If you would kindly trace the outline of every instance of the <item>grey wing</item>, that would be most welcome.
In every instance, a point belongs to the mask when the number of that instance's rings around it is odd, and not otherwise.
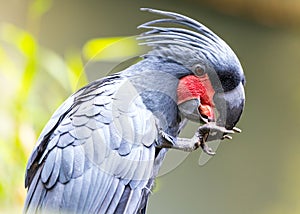
[[[87,88],[73,95],[73,104],[65,104],[70,108],[62,107],[64,118],[60,117],[48,127],[49,132],[42,132],[41,140],[28,163],[26,179],[28,190],[24,211],[29,213],[56,212],[99,213],[136,213],[144,209],[154,176],[155,142],[157,135],[157,130],[154,117],[146,108],[134,88],[130,85],[129,81],[117,79],[101,82],[98,88]]]

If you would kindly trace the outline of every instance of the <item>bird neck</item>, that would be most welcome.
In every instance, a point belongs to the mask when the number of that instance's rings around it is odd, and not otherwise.
[[[172,135],[177,135],[180,120],[177,103],[177,89],[179,80],[181,77],[191,73],[190,71],[181,65],[173,61],[158,57],[148,57],[143,60],[123,71],[122,74],[127,77],[138,92],[148,110],[152,111],[153,113],[159,120],[163,129],[167,132]]]

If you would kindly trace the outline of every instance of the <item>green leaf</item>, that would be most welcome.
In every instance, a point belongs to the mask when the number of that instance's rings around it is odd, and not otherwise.
[[[138,44],[136,40],[136,37],[132,36],[133,37],[115,37],[103,38],[93,39],[89,41],[84,45],[83,50],[83,54],[86,60],[99,61],[101,60],[106,61],[117,61],[124,60],[128,58],[140,55],[144,52],[144,47],[138,46]]]
[[[29,60],[28,60],[24,70],[20,86],[19,87],[16,100],[18,100],[18,103],[21,103],[26,101],[28,97],[30,90],[33,84],[34,78],[36,74],[37,69],[36,68],[36,61],[35,59],[31,59]]]

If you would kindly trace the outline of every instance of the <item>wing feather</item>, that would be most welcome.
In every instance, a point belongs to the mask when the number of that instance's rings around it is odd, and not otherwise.
[[[74,94],[70,99],[58,109],[51,121],[46,127],[39,139],[41,139],[28,164],[27,171],[29,190],[25,206],[27,211],[35,212],[39,209],[47,209],[57,211],[67,211],[80,213],[85,212],[97,212],[114,213],[120,211],[124,213],[137,210],[142,200],[141,197],[146,196],[144,189],[149,189],[149,180],[153,180],[153,167],[155,155],[155,149],[154,145],[157,135],[154,116],[145,106],[132,85],[125,79],[118,77],[111,77],[90,85]],[[119,93],[120,86],[130,92],[131,100],[127,96],[123,97]],[[96,89],[95,84],[99,84]]]
[[[55,187],[55,189],[50,189],[46,192],[45,199],[44,201],[43,199],[43,204],[40,206],[42,207],[49,212],[49,211],[58,209],[56,208],[59,207],[60,207],[63,196],[64,190],[64,185],[60,183],[57,183]]]
[[[55,158],[53,166],[51,173],[51,174],[48,179],[45,185],[47,189],[51,189],[57,182],[57,180],[59,176],[61,164],[61,159],[62,151],[61,149],[57,147],[55,151]],[[43,170],[43,172],[45,168],[46,169],[44,166]]]
[[[120,200],[123,194],[125,187],[125,186],[121,180],[118,185],[118,187],[114,193],[114,195],[112,199],[109,204],[107,211],[103,213],[111,214],[109,213],[115,213],[115,211],[117,207],[120,202]]]
[[[86,198],[82,201],[81,206],[83,206],[83,210],[89,213],[90,210],[92,206],[93,199],[95,196],[95,194],[94,194],[97,188],[95,187],[97,186],[96,183],[98,180],[98,176],[100,172],[97,167],[93,167],[89,170],[91,170],[91,177],[90,181],[91,182],[87,181],[89,185],[86,184],[86,188],[88,189],[88,193]]]
[[[55,163],[56,156],[56,152],[57,148],[54,148],[52,151],[54,152],[50,152],[50,153],[47,158],[43,167],[43,169],[41,175],[41,179],[43,183],[47,183],[52,173]]]
[[[59,182],[63,184],[68,182],[71,178],[73,173],[74,152],[73,146],[67,146],[62,152],[62,159],[60,172],[59,177]]]
[[[80,197],[79,199],[80,203],[77,204],[77,213],[82,213],[84,211],[84,207],[88,202],[87,200],[89,195],[92,188],[95,188],[92,186],[93,178],[93,168],[91,168],[87,170],[86,171],[83,175],[83,179],[82,184],[83,186],[80,193]],[[91,185],[86,185],[85,183],[89,183]]]

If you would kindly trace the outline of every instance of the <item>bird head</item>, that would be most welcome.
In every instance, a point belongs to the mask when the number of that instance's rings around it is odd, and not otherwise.
[[[243,111],[245,98],[244,91],[245,78],[242,67],[237,57],[231,48],[219,37],[213,32],[202,24],[190,18],[180,14],[153,9],[143,8],[142,10],[165,16],[166,18],[154,20],[138,26],[148,30],[139,37],[145,42],[141,43],[152,47],[152,50],[146,56],[152,55],[172,61],[181,65],[190,72],[178,75],[177,100],[177,104],[182,115],[188,119],[196,121],[207,122],[214,121],[221,126],[231,130],[237,123]]]

